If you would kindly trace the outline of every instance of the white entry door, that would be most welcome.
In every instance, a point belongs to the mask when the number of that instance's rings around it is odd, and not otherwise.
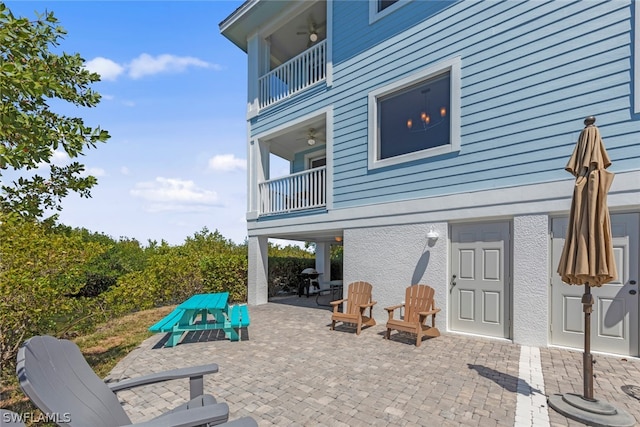
[[[619,279],[602,286],[590,288],[595,300],[591,317],[591,350],[633,356],[639,355],[638,339],[639,329],[638,307],[640,299],[638,283],[639,235],[640,214],[617,214],[611,215],[614,255]],[[568,222],[568,218],[557,218],[552,220],[552,251],[551,332],[551,340],[552,344],[584,349],[584,314],[581,299],[586,287],[564,284],[556,271],[564,244]]]
[[[510,224],[506,222],[494,223],[453,225],[451,232],[451,246],[452,276],[449,283],[450,299],[450,326],[452,330],[495,337],[509,338],[510,334]]]

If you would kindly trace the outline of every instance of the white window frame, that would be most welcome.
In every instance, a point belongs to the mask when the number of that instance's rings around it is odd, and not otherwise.
[[[319,151],[315,151],[304,156],[305,167],[305,171],[306,170],[312,169],[312,162],[324,158],[326,162],[326,152],[325,150],[321,150]]]
[[[386,16],[408,3],[413,0],[400,0],[381,11],[378,11],[378,0],[369,0],[369,24],[372,24],[378,20]]]
[[[375,169],[454,152],[460,151],[461,137],[460,127],[461,123],[460,117],[461,111],[461,57],[455,57],[424,69],[416,73],[370,92],[368,96],[368,169]],[[379,156],[378,107],[379,99],[401,91],[406,88],[430,79],[447,72],[450,74],[450,140],[449,144],[400,155],[380,160]]]

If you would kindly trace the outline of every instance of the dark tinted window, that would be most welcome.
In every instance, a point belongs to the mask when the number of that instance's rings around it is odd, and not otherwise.
[[[383,10],[397,2],[399,0],[378,0],[378,12],[382,11]]]
[[[450,74],[446,73],[424,81],[395,93],[378,99],[379,160],[450,144]]]

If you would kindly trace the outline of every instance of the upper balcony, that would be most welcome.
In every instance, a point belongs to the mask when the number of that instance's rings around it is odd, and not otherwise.
[[[296,10],[284,15],[276,29],[266,32],[262,35],[264,42],[259,45],[263,52],[257,56],[265,58],[263,66],[259,71],[258,88],[258,106],[262,109],[293,96],[307,88],[325,80],[327,73],[327,13],[325,1],[307,2],[306,8]]]
[[[223,34],[248,54],[248,118],[257,116],[263,109],[292,98],[309,87],[325,82],[331,85],[331,57],[329,45],[331,34],[331,19],[327,9],[332,4],[326,0],[285,1],[253,0],[245,3],[219,25]]]
[[[313,45],[308,49],[281,65],[275,68],[259,78],[258,86],[259,96],[259,108],[262,109],[288,98],[319,82],[326,80],[326,58],[327,44],[325,39]]]

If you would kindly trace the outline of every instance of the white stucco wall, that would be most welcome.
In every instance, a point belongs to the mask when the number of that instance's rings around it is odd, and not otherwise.
[[[549,266],[550,252],[548,215],[524,215],[513,217],[513,275],[512,279],[513,295],[513,342],[523,345],[541,347],[546,347],[548,343],[549,319],[548,313],[549,295]]]
[[[436,289],[436,305],[443,310],[437,317],[437,325],[442,332],[447,331],[449,284],[448,262],[449,254],[447,223],[425,224],[427,223],[351,229],[344,230],[344,286],[353,281],[364,280],[373,284],[373,296],[377,303],[372,313],[379,324],[387,321],[385,307],[403,302],[406,287],[418,283],[428,284]],[[548,346],[548,277],[550,252],[547,215],[521,215],[513,218],[513,259],[508,261],[512,263],[512,331],[514,343],[532,346]],[[432,227],[440,234],[435,244],[429,245],[427,234]]]
[[[443,310],[436,316],[436,325],[442,332],[446,331],[448,283],[447,269],[448,249],[447,223],[424,224],[426,223],[405,225],[348,229],[344,230],[344,254],[343,263],[345,296],[349,282],[361,280],[369,282],[373,285],[373,298],[377,303],[373,311],[373,315],[377,322],[382,324],[386,323],[388,316],[384,308],[401,303],[405,298],[405,289],[413,284],[426,284],[432,286],[436,292],[435,298],[436,306]],[[435,243],[428,241],[427,234],[432,227],[440,235]]]

